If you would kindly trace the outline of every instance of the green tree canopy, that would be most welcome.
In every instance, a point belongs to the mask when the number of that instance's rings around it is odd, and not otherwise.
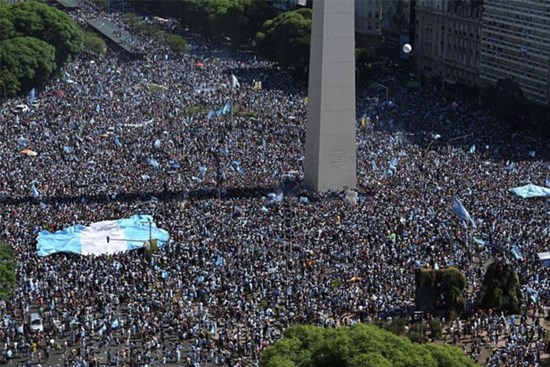
[[[188,43],[186,39],[178,35],[171,34],[167,34],[165,38],[167,43],[172,51],[178,53],[184,53],[188,52],[189,47]]]
[[[55,48],[47,43],[32,37],[18,37],[11,39],[0,41],[0,70],[8,70],[9,74],[5,73],[0,75],[3,83],[10,94],[16,93],[22,90],[29,90],[33,87],[35,83],[40,83],[48,79],[56,69],[55,58]]]
[[[84,33],[84,50],[94,53],[99,54],[105,54],[107,50],[107,46],[104,40],[96,34],[91,32]]]
[[[265,21],[261,31],[257,33],[257,38],[259,49],[264,55],[270,59],[278,62],[281,66],[293,69],[301,74],[308,68],[309,62],[310,44],[312,17],[312,9],[304,8],[294,11],[282,13],[273,19]]]
[[[357,324],[351,327],[344,327],[332,329],[300,325],[292,326],[285,331],[284,338],[262,352],[261,367],[382,367],[406,367],[410,366],[421,367],[473,367],[477,365],[457,348],[445,345],[425,344],[416,344],[405,338],[380,329],[373,325]]]
[[[276,12],[274,8],[268,5],[266,1],[248,0],[220,0],[216,1],[204,0],[191,0],[183,3],[182,8],[182,23],[213,38],[222,38],[227,37],[234,46],[250,45],[256,34],[260,29],[264,21],[274,16]]]
[[[49,6],[43,3],[32,1],[27,1],[23,2],[17,2],[9,6],[8,14],[8,18],[13,24],[18,35],[34,37],[38,39],[46,42],[55,47],[56,57],[56,63],[59,68],[65,63],[73,59],[76,54],[81,51],[83,43],[83,33],[79,26],[65,13],[55,8]]]
[[[16,37],[17,34],[15,30],[15,27],[12,21],[8,18],[8,13],[7,15],[8,10],[7,6],[4,6],[0,5],[0,40],[3,40]]]
[[[433,314],[452,315],[456,316],[461,314],[464,310],[465,306],[465,301],[462,295],[462,292],[466,285],[466,277],[456,268],[451,267],[443,269],[437,270],[425,268],[418,269],[415,274],[416,286],[416,294],[415,301],[417,309],[423,310]]]
[[[496,310],[503,310],[516,314],[520,312],[519,278],[517,273],[514,269],[512,264],[507,264],[500,261],[495,261],[489,265],[486,271],[479,296],[479,303],[482,308],[492,308]]]

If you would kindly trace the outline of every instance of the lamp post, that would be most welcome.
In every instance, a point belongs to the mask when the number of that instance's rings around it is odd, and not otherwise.
[[[151,247],[152,244],[152,222],[151,218],[148,218],[149,230],[149,243]]]
[[[386,92],[385,103],[386,103],[385,110],[385,122],[388,123],[388,110],[389,104],[388,106],[389,95],[389,91],[388,87],[380,83],[377,83],[379,87],[384,88]]]
[[[422,341],[424,338],[424,322],[423,311],[421,310],[419,311],[414,311],[414,317],[418,322],[418,318],[420,317],[421,325],[421,330],[420,332],[422,336]]]
[[[386,93],[386,99],[385,97],[386,104],[389,98],[389,91],[388,87],[380,83],[378,83],[378,86],[385,89]]]

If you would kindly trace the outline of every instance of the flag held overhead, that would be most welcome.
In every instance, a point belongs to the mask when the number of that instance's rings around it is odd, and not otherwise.
[[[453,202],[453,211],[455,215],[456,215],[464,221],[466,222],[470,222],[475,229],[477,229],[477,227],[475,223],[467,211],[462,204],[459,198],[458,197],[454,197]]]

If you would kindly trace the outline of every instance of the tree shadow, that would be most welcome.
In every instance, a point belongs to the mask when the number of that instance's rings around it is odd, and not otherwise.
[[[166,203],[184,200],[189,200],[196,201],[218,199],[218,194],[215,188],[209,189],[181,190],[167,190],[140,192],[118,192],[114,198],[111,194],[60,195],[44,197],[39,200],[29,196],[21,197],[0,197],[0,204],[16,206],[25,205],[33,203],[56,204],[90,203],[103,204],[113,202],[135,203],[136,202],[161,202]],[[226,188],[220,199],[223,201],[246,199],[261,198],[274,190],[269,187],[261,187],[246,187]]]
[[[420,147],[427,155],[431,150],[446,156],[448,147],[457,148],[486,160],[505,162],[536,161],[550,161],[550,152],[548,140],[538,135],[534,129],[511,130],[480,109],[477,101],[462,99],[458,95],[439,90],[431,91],[422,90],[414,92],[400,92],[389,96],[398,107],[379,106],[377,113],[375,108],[370,107],[371,116],[378,115],[380,123],[373,123],[373,127],[370,131],[382,132],[407,141]],[[358,98],[357,106],[358,116],[362,116],[369,108],[365,97],[375,92],[371,92]],[[368,132],[360,129],[357,134],[363,138],[368,138]],[[385,101],[380,100],[380,105]]]

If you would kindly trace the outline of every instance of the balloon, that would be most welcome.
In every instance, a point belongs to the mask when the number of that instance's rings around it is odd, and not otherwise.
[[[410,44],[407,44],[403,45],[403,52],[408,54],[409,53],[412,51],[412,46]]]

